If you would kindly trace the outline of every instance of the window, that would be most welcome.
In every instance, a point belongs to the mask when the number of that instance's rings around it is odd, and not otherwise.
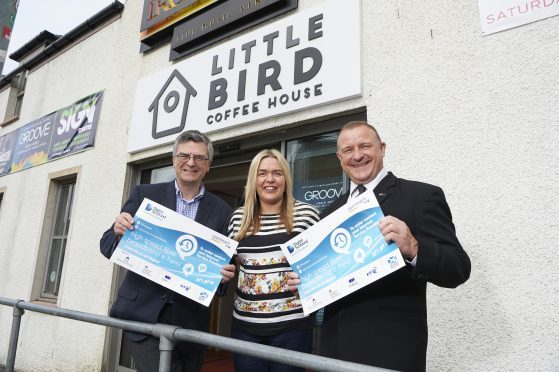
[[[66,246],[68,238],[68,233],[71,220],[71,215],[73,198],[76,181],[75,176],[73,178],[61,180],[52,180],[49,198],[55,203],[47,203],[47,210],[43,227],[43,245],[48,248],[44,259],[45,265],[40,276],[42,282],[39,295],[38,297],[45,299],[56,299],[59,291]]]
[[[12,79],[6,112],[4,119],[4,123],[8,123],[13,120],[18,118],[21,112],[26,83],[27,75],[27,71],[23,71]]]
[[[287,157],[293,176],[293,196],[297,199],[313,205],[321,211],[327,207],[339,197],[341,196],[344,190],[344,178],[343,173],[336,155],[336,144],[338,132],[332,132],[333,133],[320,134],[293,140],[287,142]]]

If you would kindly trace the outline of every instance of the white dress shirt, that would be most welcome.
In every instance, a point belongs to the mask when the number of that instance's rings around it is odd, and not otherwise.
[[[385,169],[384,167],[377,175],[374,179],[367,184],[363,185],[365,186],[367,190],[373,190],[388,173]],[[350,198],[354,198],[359,194],[354,190],[359,186],[352,181],[351,181],[350,186]]]

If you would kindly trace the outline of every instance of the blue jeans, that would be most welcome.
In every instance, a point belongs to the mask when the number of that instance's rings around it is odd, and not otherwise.
[[[256,343],[264,345],[273,346],[291,350],[309,353],[312,351],[312,329],[304,330],[287,331],[277,335],[269,336],[257,336],[238,329],[231,329],[231,337],[237,339]],[[302,372],[306,369],[266,360],[242,354],[233,354],[233,358],[235,370],[239,372]]]

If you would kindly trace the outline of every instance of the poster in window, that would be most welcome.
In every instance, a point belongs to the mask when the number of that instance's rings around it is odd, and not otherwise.
[[[293,192],[295,199],[305,202],[314,206],[321,212],[343,194],[343,180],[342,176],[337,176],[335,177],[331,177],[318,179],[306,180],[302,182],[294,182]]]

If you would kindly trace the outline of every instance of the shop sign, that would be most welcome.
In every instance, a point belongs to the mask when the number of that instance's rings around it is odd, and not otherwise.
[[[361,95],[361,4],[359,0],[341,2],[332,0],[260,28],[155,73],[138,82],[135,95],[132,120],[129,132],[128,152],[132,152],[172,142],[178,133],[192,128],[205,133],[213,132]]]
[[[0,176],[26,169],[65,156],[93,147],[103,99],[103,92],[99,92],[82,99],[69,106],[35,120],[14,131],[0,137]]]
[[[286,12],[297,8],[299,0],[227,0],[213,6],[209,9],[185,20],[174,28],[171,44],[170,60],[174,61],[225,38],[232,36],[241,31]]]
[[[171,26],[188,17],[199,12],[208,6],[220,0],[144,0],[144,5],[140,29],[141,51],[142,53],[170,39],[173,31]]]
[[[550,17],[555,16],[559,14],[559,0],[478,0],[479,11],[480,15],[481,27],[483,34],[487,35]]]

